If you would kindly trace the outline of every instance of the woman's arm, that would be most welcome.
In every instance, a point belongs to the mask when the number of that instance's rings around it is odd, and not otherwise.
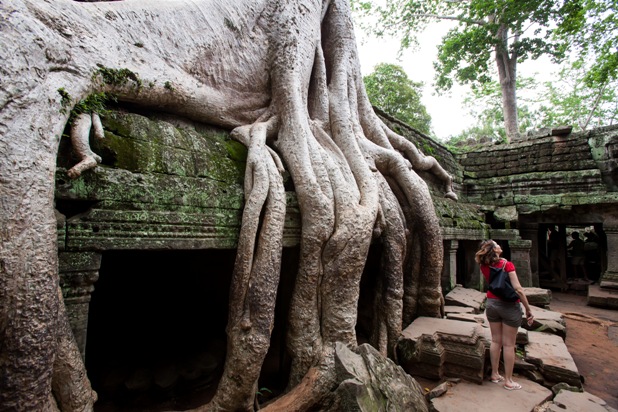
[[[520,283],[516,273],[517,272],[513,271],[508,273],[512,285],[516,292],[519,296],[521,301],[524,306],[526,313],[526,317],[529,327],[532,323],[534,319],[532,314],[531,309],[523,288]]]

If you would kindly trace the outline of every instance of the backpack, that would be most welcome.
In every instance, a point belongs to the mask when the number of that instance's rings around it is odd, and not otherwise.
[[[519,295],[515,291],[510,281],[508,273],[504,269],[508,260],[505,259],[504,265],[501,268],[497,268],[490,266],[490,273],[488,289],[491,292],[502,300],[509,302],[515,302],[519,299]]]

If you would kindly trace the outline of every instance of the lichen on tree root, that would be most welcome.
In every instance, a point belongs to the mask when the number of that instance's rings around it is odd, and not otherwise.
[[[424,157],[410,142],[388,129],[374,113],[363,88],[349,7],[346,0],[239,1],[232,4],[212,0],[178,3],[132,1],[94,4],[77,4],[60,0],[56,3],[14,0],[25,23],[47,33],[47,41],[58,49],[71,48],[72,40],[60,17],[71,16],[81,43],[90,42],[96,52],[76,53],[70,63],[32,52],[50,74],[48,81],[29,85],[33,94],[40,93],[42,103],[57,90],[57,77],[63,77],[71,94],[83,98],[93,92],[112,92],[120,102],[166,111],[232,129],[232,137],[248,147],[245,181],[245,205],[230,295],[227,356],[223,375],[213,401],[196,410],[252,410],[262,363],[269,346],[280,270],[285,202],[281,173],[284,165],[292,177],[301,213],[300,260],[289,313],[287,347],[292,363],[288,392],[267,406],[266,410],[308,410],[320,402],[335,388],[334,355],[336,344],[357,345],[355,330],[361,278],[372,239],[383,241],[382,275],[375,300],[376,314],[371,342],[384,354],[394,357],[394,346],[403,326],[419,315],[440,317],[443,305],[440,283],[443,253],[441,233],[427,186],[415,170],[428,170],[444,180],[448,197],[454,197],[451,178],[432,157]],[[108,67],[119,59],[121,53],[124,67],[150,87],[96,82],[91,75],[101,61]],[[87,144],[93,116],[85,115],[74,123],[77,149],[92,159],[74,169],[74,178],[97,164]],[[37,253],[52,257],[56,253],[54,238],[39,239]],[[83,382],[60,382],[92,403]],[[135,50],[124,51],[125,38],[154,39]],[[0,109],[0,125],[16,116],[14,106]],[[57,113],[49,118],[49,130],[58,130],[68,118],[58,118]],[[6,183],[17,190],[26,178],[7,174]],[[2,30],[17,40],[18,26],[5,25]],[[31,112],[54,109],[35,102],[27,108]],[[25,139],[27,134],[18,129],[4,136]],[[156,24],[132,25],[137,15]],[[16,244],[7,240],[4,256],[9,256]],[[21,60],[8,68],[18,78]],[[15,230],[16,222],[6,218],[7,233]],[[42,388],[40,401],[28,405],[40,405],[49,401]],[[36,214],[19,223],[37,225]],[[50,333],[58,333],[55,322],[46,325]],[[101,37],[113,47],[97,47]],[[191,37],[186,36],[181,22],[191,28]],[[16,394],[11,402],[17,404],[25,394]],[[41,207],[53,208],[51,196]],[[50,160],[56,154],[39,149]],[[20,160],[18,150],[6,154]],[[44,185],[31,175],[34,184]]]

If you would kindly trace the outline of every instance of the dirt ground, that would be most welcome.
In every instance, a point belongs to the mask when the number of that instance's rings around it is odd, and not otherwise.
[[[559,312],[564,315],[567,325],[567,336],[565,342],[577,366],[580,373],[584,378],[584,389],[606,401],[612,407],[618,410],[618,311],[591,307],[586,305],[586,296],[568,293],[553,292],[550,310]]]

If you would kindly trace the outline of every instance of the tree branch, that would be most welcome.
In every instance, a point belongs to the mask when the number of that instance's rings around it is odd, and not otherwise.
[[[518,56],[519,55],[518,50],[515,46],[512,52],[509,57],[508,62],[509,71],[510,73],[514,72]],[[513,38],[515,44],[519,41],[521,34],[521,32],[517,31],[519,32],[515,33]],[[505,45],[507,44],[507,40],[505,38]]]
[[[407,16],[412,17],[421,17],[442,20],[447,20],[463,22],[471,24],[476,24],[482,26],[488,24],[482,20],[466,19],[461,17],[455,16],[449,16],[434,14],[430,14],[420,13],[418,14],[412,14]]]
[[[592,117],[594,112],[598,106],[602,96],[605,90],[608,83],[607,81],[601,88],[598,93],[593,105],[589,112],[585,122],[583,124],[579,123],[581,130],[585,131]]]

